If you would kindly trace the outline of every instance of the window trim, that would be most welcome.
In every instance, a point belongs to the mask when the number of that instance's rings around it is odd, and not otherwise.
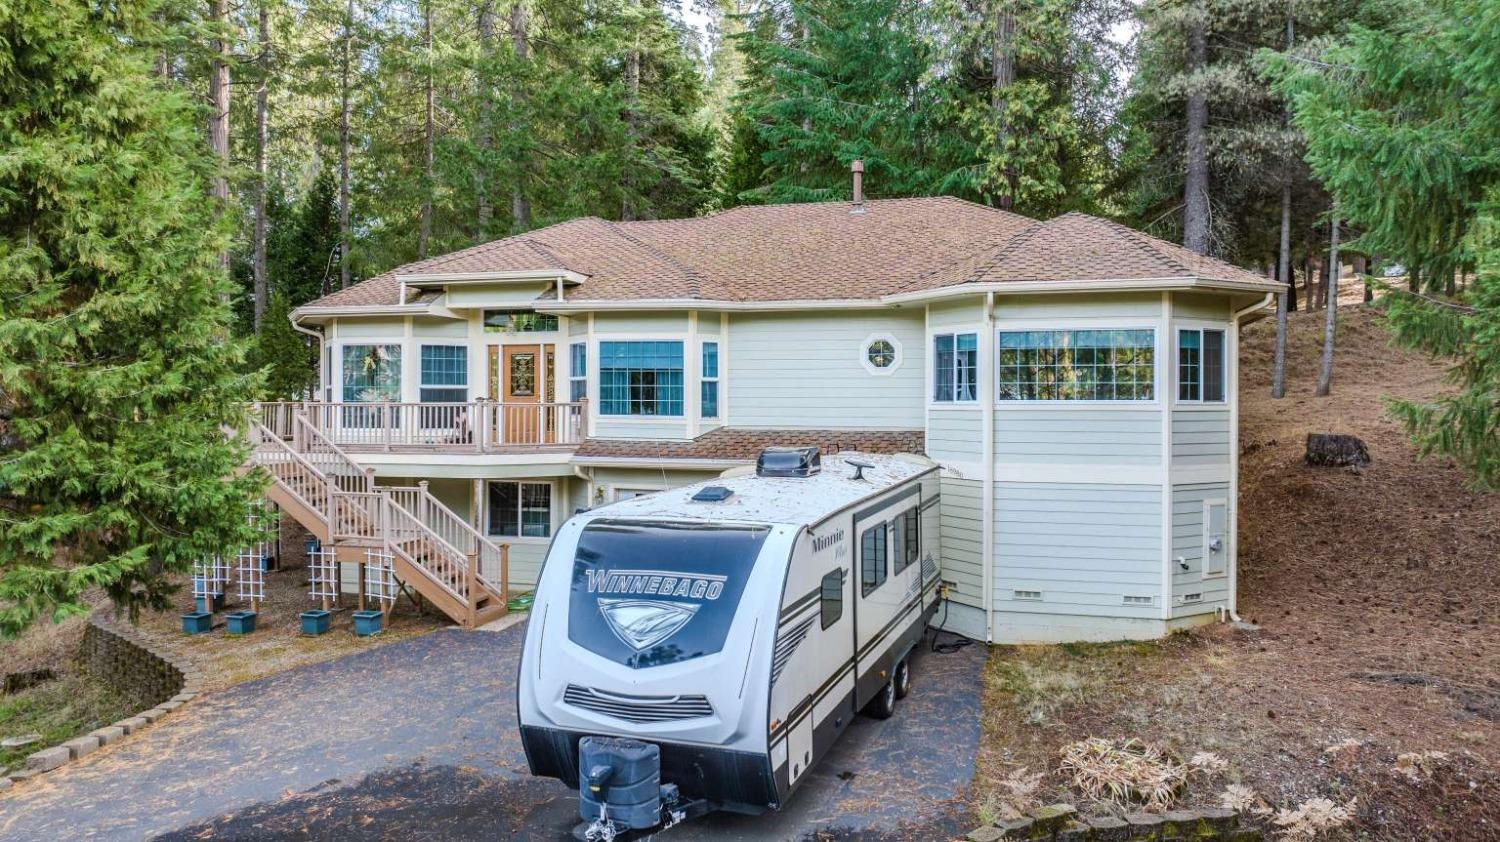
[[[590,343],[594,366],[588,380],[595,386],[596,398],[591,404],[591,414],[608,424],[633,423],[639,424],[686,423],[689,418],[689,350],[691,343],[683,336],[644,334],[595,334]],[[602,344],[615,342],[636,343],[677,343],[683,345],[683,386],[682,411],[674,415],[609,414],[604,412],[602,373]]]
[[[1093,322],[1074,319],[1048,320],[998,320],[993,327],[993,343],[990,374],[993,402],[998,410],[1036,408],[1055,410],[1109,408],[1113,410],[1159,411],[1163,405],[1162,382],[1171,376],[1164,368],[1164,335],[1168,333],[1159,320],[1117,321],[1112,320]],[[1044,330],[1080,331],[1085,330],[1150,330],[1153,336],[1153,397],[1149,400],[1096,399],[1062,400],[1005,400],[1000,398],[999,379],[1000,333]]]
[[[569,357],[569,372],[568,376],[569,388],[569,402],[578,402],[587,400],[588,394],[588,358],[589,354],[588,341],[584,340],[568,341]],[[577,348],[582,348],[582,371],[575,370],[575,365],[578,361],[577,357],[574,352]],[[574,397],[574,386],[582,384],[579,397]]]
[[[502,479],[487,479],[484,484],[484,534],[489,538],[497,538],[514,543],[549,543],[557,530],[556,508],[558,500],[556,484],[550,481]],[[510,483],[520,486],[532,485],[548,487],[548,532],[547,536],[505,535],[493,531],[491,498],[492,485]],[[523,496],[518,489],[517,502],[518,532],[520,531]]]
[[[1230,403],[1230,340],[1228,326],[1217,322],[1194,322],[1182,321],[1173,323],[1173,343],[1171,366],[1173,403],[1187,406],[1213,408],[1227,407]],[[1221,375],[1223,396],[1215,401],[1204,398],[1205,387],[1204,334],[1208,332],[1219,332],[1223,337],[1221,346],[1223,357]],[[1199,365],[1198,398],[1181,398],[1181,335],[1190,332],[1199,334],[1199,346],[1200,356]]]
[[[930,333],[928,346],[931,350],[931,381],[927,392],[929,405],[939,408],[950,407],[971,408],[979,405],[983,372],[983,358],[980,340],[982,329],[976,328],[950,328]],[[974,335],[976,344],[975,353],[974,395],[972,399],[957,398],[957,343],[959,336]],[[952,337],[954,341],[954,397],[946,399],[936,397],[938,382],[938,352],[936,346],[938,340],[943,337]]]
[[[716,337],[699,341],[699,416],[701,420],[719,420],[722,415],[720,400],[722,396],[722,389],[720,385],[723,367],[719,341]],[[703,408],[703,395],[704,387],[708,384],[714,384],[714,404],[715,412],[710,415]],[[714,347],[715,371],[713,376],[706,375],[704,366],[706,351],[709,346]]]
[[[523,307],[502,307],[482,307],[479,316],[479,331],[481,335],[518,336],[530,336],[538,334],[555,334],[564,330],[561,318],[553,314],[540,312],[533,308],[528,309]],[[557,320],[556,326],[548,329],[528,330],[511,330],[493,329],[487,324],[487,314],[492,312],[514,314],[528,313],[536,317],[550,317]]]
[[[333,374],[338,374],[338,380],[330,384],[335,403],[365,403],[358,401],[345,400],[344,366],[348,348],[355,347],[385,346],[399,348],[401,357],[400,370],[396,378],[398,383],[397,396],[389,402],[400,403],[406,402],[406,384],[407,344],[404,337],[353,337],[337,342],[338,358],[335,362]]]
[[[883,331],[869,333],[859,345],[859,361],[862,367],[869,373],[876,376],[888,376],[894,374],[901,368],[904,361],[904,350],[901,342],[894,334]],[[891,344],[894,354],[893,362],[884,368],[878,367],[871,363],[868,357],[870,347],[876,342],[882,340]]]
[[[469,347],[468,343],[448,342],[435,342],[419,341],[417,349],[417,398],[419,403],[468,403],[472,396],[469,383],[470,366]],[[427,347],[459,348],[464,352],[463,367],[464,384],[460,386],[448,384],[440,385],[428,385],[425,381],[425,371],[423,370],[424,352]],[[422,395],[425,389],[436,389],[463,390],[464,398],[459,401],[434,401],[430,402],[423,400]]]

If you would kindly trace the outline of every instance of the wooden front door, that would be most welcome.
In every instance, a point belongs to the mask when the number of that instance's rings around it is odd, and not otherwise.
[[[545,391],[550,379],[548,354],[541,345],[508,345],[490,347],[490,397],[502,405],[495,426],[496,441],[500,444],[539,444],[550,440],[552,424],[548,423]]]

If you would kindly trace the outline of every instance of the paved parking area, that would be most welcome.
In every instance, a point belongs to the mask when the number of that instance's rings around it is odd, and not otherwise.
[[[307,666],[206,696],[144,733],[0,797],[0,839],[455,839],[483,838],[557,840],[566,836],[577,814],[573,794],[557,782],[530,778],[516,734],[513,681],[523,625],[496,632],[440,631],[331,662]],[[979,734],[979,685],[984,647],[974,646],[949,655],[924,654],[914,662],[914,690],[891,721],[858,719],[784,812],[766,817],[711,816],[658,835],[660,840],[805,838],[822,829],[859,837],[945,834],[963,823],[955,802],[971,779]]]

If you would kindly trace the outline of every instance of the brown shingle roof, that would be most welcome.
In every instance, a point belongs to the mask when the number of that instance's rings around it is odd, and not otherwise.
[[[398,303],[398,274],[566,269],[588,277],[568,292],[570,302],[681,299],[748,301],[870,299],[967,283],[1079,280],[1115,280],[1189,277],[1267,283],[1259,276],[1103,219],[1072,213],[1043,222],[950,197],[871,200],[860,215],[841,202],[742,207],[702,217],[667,221],[610,222],[590,216],[404,266],[318,300],[311,306],[354,306]]]
[[[922,430],[873,431],[847,430],[807,430],[718,428],[689,441],[586,439],[575,452],[574,458],[586,461],[591,458],[696,459],[719,461],[754,461],[763,448],[775,446],[816,446],[825,456],[848,450],[872,453],[924,453],[926,436]]]

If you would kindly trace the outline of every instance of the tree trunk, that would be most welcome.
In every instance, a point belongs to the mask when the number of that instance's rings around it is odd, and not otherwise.
[[[637,107],[639,95],[641,55],[640,46],[640,22],[636,22],[634,35],[635,43],[627,53],[624,70],[627,100],[625,115],[629,148],[626,158],[626,166],[622,175],[622,193],[621,218],[624,222],[636,219],[634,172],[634,157],[637,145]]]
[[[480,153],[480,164],[474,168],[474,183],[477,206],[475,242],[487,241],[493,214],[493,207],[489,194],[489,183],[486,170],[490,166],[489,155],[493,148],[493,118],[492,93],[488,81],[492,72],[494,32],[494,0],[487,0],[479,5],[477,12],[477,29],[481,60],[484,70],[477,77],[477,91],[479,110],[476,143]]]
[[[1352,259],[1354,273],[1363,283],[1363,302],[1368,303],[1373,302],[1373,287],[1369,280],[1368,268],[1368,262],[1366,256],[1361,254],[1355,254]]]
[[[1339,223],[1337,215],[1337,205],[1335,201],[1334,208],[1334,217],[1330,227],[1330,243],[1328,281],[1325,302],[1326,311],[1324,337],[1319,377],[1315,393],[1318,396],[1327,396],[1330,391],[1333,366],[1337,304],[1339,265]]]
[[[269,129],[268,120],[268,105],[270,66],[269,0],[260,0],[257,27],[259,77],[255,100],[256,140],[256,177],[254,215],[252,272],[253,276],[253,310],[254,328],[257,334],[261,331],[268,300],[267,259],[267,198]]]
[[[425,72],[424,159],[423,192],[419,224],[419,238],[417,256],[419,260],[427,257],[432,231],[435,154],[435,100],[433,60],[432,0],[427,0],[423,5],[423,25],[426,73]]]
[[[351,199],[350,166],[351,78],[355,6],[353,0],[347,0],[344,23],[340,77],[339,170],[340,288],[347,288],[351,280],[350,252],[351,248]]]
[[[1184,247],[1201,254],[1208,254],[1210,213],[1209,192],[1209,175],[1206,146],[1206,132],[1208,117],[1207,93],[1202,80],[1193,78],[1207,67],[1207,39],[1206,24],[1201,9],[1194,8],[1187,26],[1188,57],[1186,70],[1190,80],[1186,109],[1186,159],[1183,240]]]
[[[1280,239],[1277,268],[1279,278],[1284,285],[1278,296],[1272,384],[1271,393],[1273,398],[1283,398],[1285,393],[1285,369],[1288,314],[1291,307],[1295,288],[1290,259],[1291,199],[1291,188],[1289,183],[1283,186],[1282,195]]]
[[[531,229],[531,209],[525,182],[526,162],[518,162],[516,175],[512,184],[512,222],[515,233]],[[530,60],[527,16],[523,0],[516,0],[511,9],[509,25],[513,51],[517,61],[526,66]],[[526,97],[524,84],[517,84],[514,89],[515,113],[519,114]],[[524,129],[519,123],[512,126],[512,131],[518,133]],[[639,60],[637,53],[636,90],[638,90]],[[523,73],[523,80],[528,77]]]
[[[1306,258],[1304,268],[1304,296],[1309,312],[1319,309],[1318,296],[1320,285],[1316,279],[1319,277],[1319,262],[1316,256],[1310,251]]]
[[[1421,292],[1421,288],[1420,269],[1415,266],[1407,266],[1408,276],[1408,286],[1410,292],[1416,294]]]
[[[227,211],[230,195],[228,180],[230,131],[230,72],[229,68],[230,48],[227,31],[229,26],[227,0],[211,0],[211,14],[216,33],[214,52],[210,70],[210,98],[211,110],[208,131],[210,148],[218,160],[218,166],[212,182],[211,190],[217,212],[221,214]],[[231,260],[227,247],[218,254],[220,266],[227,269]]]
[[[1445,290],[1445,295],[1450,298],[1456,297],[1457,293],[1456,278],[1456,269],[1450,268],[1446,271]]]
[[[1012,0],[996,0],[992,53],[992,76],[993,82],[991,103],[996,123],[996,153],[1008,160],[1007,146],[1010,129],[1007,113],[1006,91],[1015,81],[1015,38],[1016,18]],[[1013,164],[1007,162],[1003,175],[1005,183],[997,199],[998,207],[1009,211],[1014,207],[1018,186],[1018,175]]]

